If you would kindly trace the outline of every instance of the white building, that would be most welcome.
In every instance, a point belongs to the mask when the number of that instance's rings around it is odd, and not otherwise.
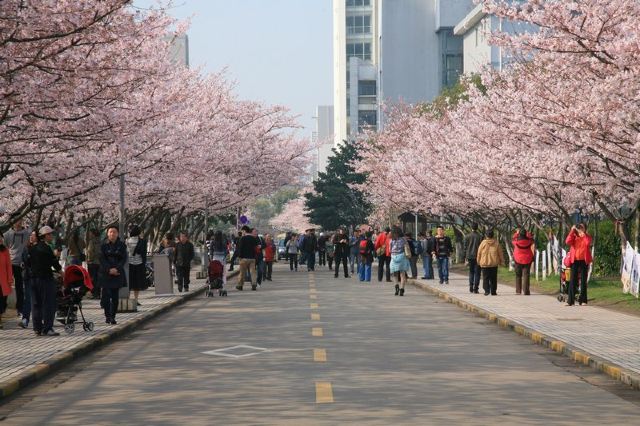
[[[532,25],[519,22],[506,21],[492,15],[489,15],[484,12],[480,3],[462,19],[456,25],[454,29],[454,34],[463,38],[463,52],[464,57],[463,64],[465,74],[479,73],[485,67],[490,66],[497,70],[502,70],[508,63],[510,59],[501,47],[489,44],[489,39],[490,33],[498,31],[512,34],[527,31],[538,31]]]
[[[402,101],[408,103],[429,102],[440,93],[443,87],[454,84],[462,71],[462,38],[453,35],[453,28],[473,7],[473,0],[333,0],[334,29],[334,112],[335,146],[354,136],[364,128],[382,129],[384,122],[383,103]]]
[[[318,106],[316,112],[316,129],[315,133],[316,139],[319,144],[317,151],[316,161],[317,163],[317,173],[326,171],[328,159],[332,154],[332,149],[334,146],[334,106]]]

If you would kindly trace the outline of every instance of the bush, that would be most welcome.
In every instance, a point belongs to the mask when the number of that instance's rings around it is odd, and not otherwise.
[[[620,238],[616,234],[614,225],[612,221],[601,221],[596,224],[595,222],[590,224],[589,229],[589,233],[595,237],[594,245],[595,249],[593,272],[595,276],[605,277],[606,276],[618,275],[620,270],[621,255],[620,246]]]

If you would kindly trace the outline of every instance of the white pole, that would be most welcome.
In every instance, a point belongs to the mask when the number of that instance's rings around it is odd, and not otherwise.
[[[540,251],[538,250],[536,250],[535,267],[535,273],[536,281],[539,281],[539,267],[540,255]]]
[[[548,273],[547,270],[547,253],[548,252],[544,251],[542,253],[542,280],[545,281]]]

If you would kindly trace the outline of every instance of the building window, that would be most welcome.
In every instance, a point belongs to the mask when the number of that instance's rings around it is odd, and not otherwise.
[[[359,96],[376,96],[377,92],[377,85],[375,80],[362,80],[358,82],[358,90]]]
[[[377,111],[358,111],[358,127],[360,132],[367,130],[375,130],[377,125]]]
[[[346,6],[349,7],[369,6],[370,6],[370,0],[346,0]]]
[[[363,60],[371,61],[371,43],[348,43],[346,47],[347,57],[347,62],[349,57],[357,57]]]
[[[444,87],[451,86],[457,83],[460,75],[463,73],[463,42],[462,37],[456,36],[453,33],[452,29],[446,29],[439,32],[441,48],[441,55],[442,61],[441,65],[442,73],[442,86]]]
[[[359,15],[357,16],[347,16],[346,20],[347,35],[360,34],[371,34],[371,15]]]

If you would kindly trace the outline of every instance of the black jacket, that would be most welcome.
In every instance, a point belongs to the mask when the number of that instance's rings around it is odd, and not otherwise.
[[[465,239],[465,258],[468,260],[476,260],[479,246],[483,238],[478,232],[472,231]]]
[[[175,265],[181,267],[190,266],[193,259],[195,255],[194,248],[193,244],[189,241],[185,243],[178,242],[175,247],[174,256]]]
[[[437,257],[448,257],[452,254],[453,250],[451,239],[447,235],[440,238],[436,236],[435,239],[435,252]]]
[[[41,240],[38,244],[29,249],[29,254],[32,276],[38,278],[53,279],[53,270],[60,272],[61,270],[61,266],[53,251],[47,243]]]
[[[128,259],[127,246],[118,238],[113,244],[106,239],[101,246],[100,255],[100,267],[98,280],[102,288],[113,289],[127,286],[126,277],[124,267]],[[118,269],[119,275],[115,276],[109,274],[109,270],[113,268]]]
[[[335,258],[339,258],[337,259],[348,257],[350,253],[349,238],[346,234],[342,235],[337,234],[334,236],[335,252]],[[345,242],[339,242],[343,240]]]
[[[247,259],[256,259],[256,248],[259,243],[259,239],[251,235],[243,235],[238,242],[234,254],[234,258]]]
[[[316,251],[317,249],[317,240],[316,235],[312,234],[308,236],[305,236],[303,243],[303,251],[307,253],[312,253]]]

